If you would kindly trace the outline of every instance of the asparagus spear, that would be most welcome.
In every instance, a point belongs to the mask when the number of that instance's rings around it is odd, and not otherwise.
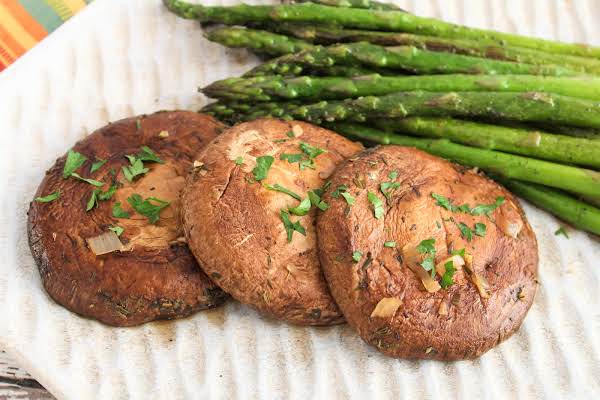
[[[336,7],[342,7],[357,8],[377,10],[389,10],[406,11],[399,7],[394,4],[369,0],[295,0],[291,3],[301,3],[310,2],[318,4]]]
[[[574,76],[580,73],[560,66],[548,65],[539,66],[527,64],[480,58],[457,54],[436,52],[425,50],[420,50],[413,46],[386,47],[376,45],[365,42],[357,42],[326,47],[318,46],[311,50],[306,50],[299,53],[286,55],[260,65],[245,75],[250,76],[280,74],[291,69],[300,70],[306,66],[329,66],[343,64],[361,64],[365,66],[374,67],[405,70],[421,74],[444,74],[455,73],[478,74],[514,74],[560,76]]]
[[[507,178],[542,184],[584,195],[596,197],[600,194],[600,173],[590,170],[495,151],[476,148],[453,143],[446,139],[427,139],[391,134],[361,125],[344,123],[325,124],[325,126],[339,133],[360,139],[382,144],[392,144],[415,147],[435,155],[450,159],[464,165],[476,167]]]
[[[238,27],[225,27],[215,29],[205,34],[206,38],[211,41],[216,42],[228,47],[239,48],[247,48],[257,52],[275,56],[286,54],[295,53],[300,51],[314,48],[314,45],[302,40],[268,32]]]
[[[412,46],[425,50],[462,54],[476,57],[487,58],[538,65],[550,64],[563,66],[579,72],[594,73],[600,73],[600,60],[582,57],[548,53],[542,51],[511,46],[499,46],[495,41],[485,40],[451,39],[406,33],[386,32],[350,29],[332,26],[296,23],[279,23],[266,25],[264,29],[297,37],[313,43],[326,45],[341,43],[365,41],[375,44],[386,46]]]
[[[230,25],[242,25],[250,23],[283,22],[305,22],[319,24],[333,24],[341,26],[372,30],[415,33],[440,37],[479,40],[491,40],[501,45],[508,45],[535,49],[551,53],[600,58],[600,48],[578,44],[564,43],[512,34],[457,25],[431,18],[420,17],[401,11],[378,11],[354,8],[346,8],[332,7],[310,3],[287,5],[271,5],[251,6],[243,4],[228,7],[195,5],[179,0],[163,0],[167,7],[179,16],[204,22],[217,22]]]
[[[591,167],[600,168],[600,141],[550,134],[534,130],[527,130],[447,118],[426,118],[414,117],[397,120],[376,121],[375,124],[386,131],[432,138],[444,138],[454,142],[491,150],[498,150],[510,153],[549,160],[561,163],[577,164]]]
[[[513,180],[500,179],[500,182],[513,192],[528,201],[578,228],[595,234],[600,236],[600,209],[587,204],[559,191],[539,185]]]
[[[368,119],[393,118],[403,118],[411,116],[458,117],[477,117],[523,121],[540,121],[580,127],[600,128],[600,103],[547,93],[530,92],[526,93],[494,92],[449,92],[445,93],[415,91],[411,92],[400,92],[379,97],[369,96],[341,101],[322,101],[317,103],[299,106],[295,103],[255,103],[246,111],[246,117],[270,116],[301,119],[315,123],[349,120],[354,121],[364,121]]]
[[[289,78],[278,76],[263,76],[247,78],[231,78],[215,82],[202,89],[203,93],[210,97],[240,100],[274,101],[279,98],[291,99],[318,100],[340,99],[363,96],[379,96],[401,91],[409,91],[420,90],[441,92],[448,91],[501,91],[511,92],[544,91],[579,98],[600,101],[600,78],[556,77],[549,77],[526,75],[502,75],[490,76],[468,75],[442,75],[393,77],[373,75],[350,78],[338,77],[318,77],[304,76]]]

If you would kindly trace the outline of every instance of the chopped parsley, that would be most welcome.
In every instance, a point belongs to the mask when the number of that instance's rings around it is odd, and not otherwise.
[[[287,234],[287,241],[291,243],[294,231],[296,231],[305,236],[306,236],[306,231],[302,226],[299,221],[293,222],[290,219],[290,214],[285,210],[281,208],[280,216]]]
[[[385,242],[384,243],[384,247],[392,248],[396,247],[396,242],[394,241],[387,241]]]
[[[159,158],[157,154],[151,149],[147,146],[142,146],[141,151],[137,154],[136,158],[143,161],[154,162],[162,164],[165,162],[163,160]]]
[[[450,253],[453,255],[458,255],[462,257],[463,259],[465,256],[465,248],[458,250],[454,250]]]
[[[290,213],[299,216],[303,216],[307,214],[310,210],[311,206],[311,202],[309,197],[308,197],[304,199],[303,199],[298,206],[291,208],[288,209]]]
[[[474,228],[474,234],[481,237],[485,236],[486,232],[486,225],[482,223],[475,223]]]
[[[303,154],[301,153],[291,153],[293,154],[287,153],[282,153],[280,156],[280,160],[288,161],[289,163],[293,163],[298,162],[303,158]]]
[[[145,174],[149,171],[149,168],[144,167],[143,161],[133,156],[127,155],[129,156],[125,156],[129,159],[131,166],[122,166],[122,170],[125,177],[131,183],[137,176]]]
[[[376,194],[370,191],[369,191],[367,195],[368,200],[373,206],[374,215],[376,219],[380,219],[383,217],[384,213],[384,209],[382,201],[378,198]]]
[[[381,192],[385,197],[388,202],[388,204],[391,200],[391,192],[399,188],[400,187],[400,183],[396,182],[382,182],[380,185],[380,190]]]
[[[244,164],[244,158],[241,156],[239,156],[234,160],[236,165],[240,165]]]
[[[341,195],[346,201],[349,206],[352,206],[355,202],[355,198],[348,192],[342,192]]]
[[[342,192],[346,192],[348,188],[347,185],[343,184],[341,185],[339,185],[331,195],[335,198],[339,198],[339,197]]]
[[[397,179],[398,175],[398,172],[397,171],[393,171],[388,174],[388,178],[391,180],[393,180]]]
[[[329,180],[326,182],[325,182],[321,188],[314,189],[313,191],[320,197],[322,197],[324,193],[328,190],[331,185],[331,181]]]
[[[357,263],[361,260],[362,256],[362,252],[358,251],[354,251],[352,255],[352,257],[353,261]]]
[[[461,233],[461,236],[465,239],[470,242],[472,239],[473,232],[471,228],[465,224],[461,222],[457,224],[457,226]]]
[[[444,264],[445,269],[445,273],[443,274],[440,282],[440,286],[445,289],[454,284],[453,277],[456,270],[454,266],[454,262],[451,260]]]
[[[560,226],[554,233],[556,235],[562,235],[568,239],[569,239],[569,236],[564,226]]]
[[[155,224],[159,218],[160,212],[170,204],[170,202],[159,199],[155,197],[151,197],[144,199],[138,194],[133,194],[127,198],[127,201],[132,207],[135,211],[144,216],[146,216],[151,224]]]
[[[48,195],[40,197],[36,197],[34,200],[34,201],[42,203],[46,203],[51,202],[59,198],[60,196],[60,190],[58,190]]]
[[[322,154],[326,152],[326,150],[308,144],[304,142],[300,142],[300,149],[311,159],[313,159]]]
[[[475,216],[485,215],[489,216],[489,214],[499,207],[505,202],[505,198],[501,196],[498,196],[493,204],[481,204],[476,206],[472,208],[467,204],[465,204],[458,206],[452,203],[452,201],[446,197],[435,193],[431,193],[431,195],[436,201],[436,205],[440,206],[450,211],[455,212],[461,212],[469,214]]]
[[[91,185],[98,187],[100,187],[104,185],[104,182],[99,181],[92,179],[82,177],[78,174],[74,172],[72,172],[70,176],[85,182]]]
[[[326,211],[329,207],[329,206],[326,202],[322,200],[320,196],[317,192],[318,189],[311,191],[308,192],[308,196],[312,205],[318,208],[323,211]]]
[[[84,164],[87,159],[85,156],[80,153],[76,152],[72,150],[69,150],[67,156],[63,170],[63,178],[67,178],[71,176],[76,170]]]
[[[112,215],[117,218],[130,218],[130,213],[122,209],[121,204],[122,203],[118,202],[113,205]]]
[[[326,150],[313,146],[302,141],[299,146],[303,153],[296,153],[288,154],[284,153],[280,155],[280,160],[286,160],[290,163],[298,162],[300,170],[303,170],[307,168],[315,169],[314,160],[317,156],[326,152]]]
[[[109,230],[114,232],[117,236],[119,236],[124,232],[124,228],[123,228],[119,226],[112,226],[108,228]]]
[[[272,185],[268,184],[263,185],[269,190],[277,191],[283,193],[287,194],[292,197],[301,202],[302,198],[299,194],[298,194],[278,184],[276,184]]]
[[[258,181],[264,180],[267,176],[270,168],[274,161],[274,157],[266,155],[268,156],[261,156],[256,158],[256,165],[252,171],[254,175],[255,180]]]
[[[93,163],[92,164],[90,169],[90,173],[92,173],[96,171],[102,167],[107,161],[106,159],[101,159],[97,157],[96,156],[96,161]]]
[[[294,132],[291,130],[287,132],[286,135],[287,136],[290,138],[294,138],[295,136]]]
[[[141,129],[141,121],[140,119],[136,119],[136,129],[139,130]]]
[[[90,211],[92,209],[97,206],[99,201],[105,201],[111,199],[117,189],[117,185],[111,185],[109,189],[105,193],[100,189],[94,189],[89,199],[86,207],[86,211]]]
[[[436,253],[435,244],[435,239],[432,238],[421,241],[416,248],[420,254],[424,254],[426,256],[420,264],[425,271],[431,271],[431,278],[435,277],[435,257]]]

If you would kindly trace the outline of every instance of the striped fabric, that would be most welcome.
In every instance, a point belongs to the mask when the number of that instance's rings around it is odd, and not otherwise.
[[[0,0],[0,71],[1,71],[72,16],[93,0]]]

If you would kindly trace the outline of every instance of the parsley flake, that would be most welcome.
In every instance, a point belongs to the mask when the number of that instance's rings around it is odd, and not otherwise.
[[[266,155],[268,156],[261,156],[256,158],[256,165],[252,171],[254,175],[255,180],[258,181],[264,180],[267,176],[270,168],[274,161],[274,157]]]
[[[331,193],[332,197],[337,198],[339,198],[341,193],[344,192],[346,192],[348,188],[347,185],[343,184],[341,185],[339,185],[334,192]]]
[[[99,201],[105,201],[111,199],[117,189],[117,185],[111,185],[109,189],[105,193],[100,189],[94,189],[87,204],[86,208],[86,212],[92,209],[97,206]]]
[[[144,167],[143,161],[133,156],[127,155],[129,156],[125,156],[129,159],[131,166],[122,166],[122,170],[125,177],[129,182],[133,182],[133,181],[137,176],[145,174],[149,171],[149,168]]]
[[[310,159],[314,159],[315,158],[321,154],[326,153],[327,151],[321,148],[316,147],[304,142],[300,142],[300,148]]]
[[[134,210],[140,214],[147,217],[150,223],[154,224],[158,221],[160,213],[163,209],[167,207],[170,203],[169,201],[162,200],[155,197],[151,197],[144,199],[138,194],[133,194],[127,198],[127,202],[131,205]]]
[[[106,159],[101,159],[97,157],[96,156],[96,161],[92,164],[90,169],[90,173],[92,173],[96,171],[102,167],[107,161]]]
[[[280,156],[280,160],[288,161],[288,163],[294,163],[298,162],[303,158],[303,154],[299,153],[291,153],[293,154],[287,153],[282,153]]]
[[[440,286],[445,289],[454,284],[453,277],[456,270],[454,266],[452,259],[444,264],[445,270],[444,274],[443,274],[441,279]]]
[[[382,182],[380,185],[380,190],[381,192],[385,197],[388,202],[388,204],[391,200],[391,192],[399,188],[400,187],[400,183],[396,182]]]
[[[355,198],[348,192],[342,192],[341,195],[346,201],[349,206],[352,206],[355,202]]]
[[[113,205],[112,214],[114,217],[119,218],[126,218],[124,219],[130,218],[130,213],[122,209],[121,204],[122,203],[118,202]]]
[[[396,247],[396,242],[394,241],[387,241],[385,242],[384,243],[384,247],[392,248]]]
[[[60,190],[58,190],[48,195],[40,197],[36,197],[34,200],[34,201],[42,203],[46,203],[51,202],[59,198],[60,196]]]
[[[164,162],[152,149],[147,146],[142,146],[140,151],[137,156],[137,158],[143,161],[154,162],[162,164],[164,164]]]
[[[431,238],[422,241],[416,246],[417,251],[422,254],[425,254],[426,256],[420,264],[425,271],[431,271],[431,277],[433,278],[435,275],[435,256],[436,252],[435,245],[435,238]]]
[[[104,185],[104,182],[98,181],[93,179],[81,177],[80,175],[74,172],[72,172],[70,176],[85,182],[91,185],[98,187],[100,187]]]
[[[73,150],[69,150],[67,156],[63,170],[63,178],[67,178],[71,176],[76,170],[84,164],[87,159],[84,155]]]
[[[465,204],[458,206],[452,203],[452,201],[444,196],[435,193],[431,193],[431,195],[436,201],[436,205],[440,206],[450,211],[455,212],[461,212],[476,216],[484,215],[489,216],[491,212],[492,212],[499,207],[505,202],[505,198],[501,196],[498,196],[493,204],[481,204],[476,206],[472,208],[467,204]]]
[[[308,196],[310,200],[312,205],[318,208],[323,211],[326,211],[329,207],[329,206],[326,202],[322,200],[320,196],[317,192],[318,189],[311,191],[308,192]]]
[[[298,194],[278,184],[271,185],[269,184],[265,184],[264,187],[269,190],[276,191],[287,194],[297,200],[300,201],[302,200],[302,197]]]
[[[308,197],[304,199],[303,199],[299,205],[295,207],[291,208],[288,209],[290,213],[299,216],[303,216],[307,214],[310,210],[311,204],[310,198]]]
[[[353,261],[357,263],[361,260],[362,256],[362,252],[358,251],[354,251],[352,255],[352,257]]]
[[[235,160],[235,163],[236,165],[240,165],[244,164],[244,158],[242,156],[238,156]]]
[[[112,226],[108,228],[109,230],[114,232],[117,236],[119,236],[124,232],[124,228],[123,228],[119,226]]]
[[[294,132],[291,130],[287,132],[286,135],[287,136],[290,138],[294,138],[295,136]]]
[[[564,226],[560,226],[554,233],[556,235],[562,235],[568,239],[569,239],[569,236]]]
[[[382,201],[378,198],[376,194],[370,191],[369,191],[367,195],[368,200],[373,206],[374,215],[376,219],[380,219],[383,217],[384,213],[384,209]]]
[[[458,250],[454,250],[450,253],[453,255],[458,255],[462,257],[463,259],[465,256],[465,248]]]
[[[481,237],[485,236],[486,232],[486,225],[482,223],[475,223],[474,228],[474,234]]]
[[[491,204],[484,204],[478,205],[472,209],[470,211],[471,215],[475,216],[484,215],[484,214],[488,216],[492,212],[499,207],[505,202],[505,198],[501,196],[497,196],[495,200],[495,203]]]
[[[290,219],[290,214],[285,210],[281,208],[280,216],[287,234],[287,241],[291,243],[294,231],[296,231],[305,236],[306,236],[306,231],[302,226],[299,221],[293,222]]]
[[[465,239],[470,242],[472,239],[473,232],[470,227],[465,224],[461,222],[457,224],[456,224],[461,233],[461,236]]]
[[[388,178],[393,181],[393,180],[397,179],[398,175],[398,172],[397,171],[393,171],[388,174]]]

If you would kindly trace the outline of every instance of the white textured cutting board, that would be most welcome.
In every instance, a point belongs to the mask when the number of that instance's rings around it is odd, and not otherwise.
[[[147,324],[139,328],[117,329],[82,319],[54,304],[43,291],[37,269],[29,252],[26,235],[26,209],[46,169],[77,140],[111,120],[167,108],[199,109],[206,100],[196,92],[196,87],[246,70],[254,60],[243,51],[230,51],[204,40],[199,25],[168,14],[158,0],[98,0],[0,75],[0,319],[0,344],[58,398],[73,399],[174,399],[187,398],[344,399],[431,398],[492,399],[535,398],[600,398],[600,241],[570,229],[571,240],[552,234],[560,224],[547,214],[525,204],[526,212],[538,236],[540,255],[540,286],[535,302],[519,333],[476,361],[450,363],[403,361],[386,358],[367,346],[346,326],[331,328],[299,328],[263,318],[250,309],[234,302],[221,309],[202,313],[185,320]],[[600,44],[600,0],[553,0],[435,1],[399,1],[408,10],[467,24],[566,40]]]

